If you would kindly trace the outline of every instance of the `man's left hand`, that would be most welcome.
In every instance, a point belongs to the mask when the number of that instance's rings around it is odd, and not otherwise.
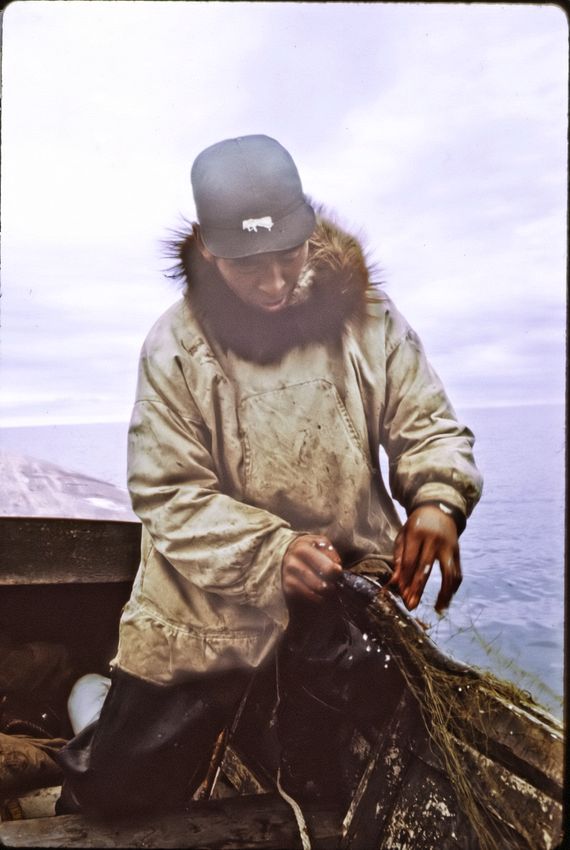
[[[434,505],[425,505],[417,508],[412,512],[396,538],[394,552],[394,573],[386,587],[398,591],[408,610],[412,610],[418,605],[435,561],[439,562],[443,581],[434,607],[439,614],[447,608],[453,595],[459,589],[462,579],[457,529],[454,519]]]

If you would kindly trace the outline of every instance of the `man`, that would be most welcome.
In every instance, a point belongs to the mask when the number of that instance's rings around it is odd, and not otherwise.
[[[283,750],[282,768],[289,788],[302,794],[311,785],[311,763],[324,775],[334,776],[334,720],[371,668],[359,635],[343,621],[334,585],[340,573],[371,553],[395,569],[390,584],[410,610],[417,606],[434,562],[439,562],[442,579],[436,607],[443,611],[461,582],[458,537],[480,493],[481,481],[472,457],[473,435],[457,421],[440,382],[426,361],[420,341],[391,302],[371,281],[359,243],[314,210],[304,195],[297,169],[287,150],[270,137],[255,135],[222,141],[202,151],[191,168],[198,222],[173,247],[185,296],[156,322],[142,349],[137,395],[129,434],[129,485],[133,506],[143,523],[141,565],[122,617],[112,685],[99,720],[73,740],[60,758],[67,776],[61,809],[107,814],[182,803],[202,780],[216,736],[231,720],[254,671],[281,659],[282,689],[278,714]],[[409,514],[403,528],[383,482],[377,455],[382,444],[389,458],[391,492]],[[300,753],[308,754],[308,773],[295,774]],[[343,788],[327,789],[341,797]]]

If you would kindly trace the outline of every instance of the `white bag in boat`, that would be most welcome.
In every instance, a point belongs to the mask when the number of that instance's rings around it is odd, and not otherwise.
[[[92,722],[98,718],[104,701],[106,697],[111,683],[110,679],[99,674],[90,673],[83,676],[75,682],[67,702],[67,708],[69,717],[74,734],[76,735]]]

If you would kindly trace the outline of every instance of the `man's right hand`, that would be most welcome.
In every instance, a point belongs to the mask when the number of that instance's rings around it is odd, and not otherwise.
[[[286,598],[301,598],[319,604],[333,591],[337,579],[342,572],[341,559],[329,539],[322,535],[307,534],[296,538],[289,546],[284,556],[282,564],[282,584]]]

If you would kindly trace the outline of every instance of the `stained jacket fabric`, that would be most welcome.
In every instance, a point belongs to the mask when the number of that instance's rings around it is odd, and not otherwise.
[[[191,675],[239,666],[256,667],[272,652],[287,625],[288,615],[281,585],[281,562],[293,538],[306,532],[329,535],[347,565],[373,553],[389,563],[400,521],[379,469],[379,446],[383,446],[388,457],[391,492],[408,512],[425,500],[444,500],[469,516],[481,492],[481,479],[472,458],[473,434],[459,423],[437,375],[430,366],[417,335],[382,290],[372,287],[358,242],[322,219],[311,242],[307,269],[301,280],[296,325],[271,325],[256,335],[256,325],[243,328],[250,314],[231,302],[228,289],[217,304],[214,293],[221,282],[212,280],[197,255],[193,233],[182,243],[181,253],[187,293],[158,320],[147,337],[141,355],[137,395],[129,432],[128,481],[133,507],[143,523],[141,564],[121,620],[119,647],[114,664],[130,674],[165,685]]]

